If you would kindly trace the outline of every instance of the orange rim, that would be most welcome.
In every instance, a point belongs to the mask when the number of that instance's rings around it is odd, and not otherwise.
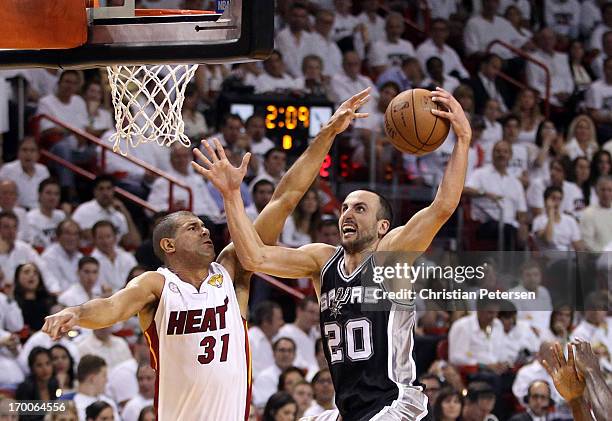
[[[156,16],[161,16],[184,15],[194,15],[211,14],[215,14],[215,11],[193,10],[189,10],[167,9],[135,9],[135,16],[139,17]]]

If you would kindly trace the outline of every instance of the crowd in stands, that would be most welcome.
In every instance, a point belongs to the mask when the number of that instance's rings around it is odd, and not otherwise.
[[[275,187],[294,158],[266,132],[265,116],[256,114],[244,121],[238,114],[220,115],[217,109],[218,96],[227,91],[323,98],[336,105],[368,86],[374,99],[362,108],[371,115],[350,127],[337,143],[351,164],[334,178],[318,178],[286,223],[279,242],[294,248],[317,241],[339,246],[338,216],[342,182],[364,182],[370,163],[376,162],[375,181],[379,187],[394,182],[436,191],[456,141],[453,132],[438,150],[419,158],[396,151],[385,138],[384,113],[389,102],[404,89],[442,87],[455,95],[471,121],[473,133],[461,218],[474,229],[461,243],[464,250],[530,250],[549,255],[548,265],[525,260],[506,289],[535,292],[536,302],[517,301],[465,303],[465,308],[452,311],[420,302],[415,350],[419,379],[429,399],[429,420],[570,420],[572,415],[540,361],[555,341],[565,344],[578,337],[591,342],[608,382],[612,384],[612,317],[608,313],[610,296],[596,292],[586,297],[582,312],[557,298],[564,287],[555,278],[567,267],[555,262],[555,253],[612,252],[612,3],[604,0],[278,0],[275,23],[275,51],[262,63],[200,66],[187,90],[183,114],[186,133],[197,148],[202,138],[219,138],[231,162],[238,165],[246,151],[253,154],[242,193],[249,217],[255,219],[271,198]],[[150,367],[148,346],[136,319],[103,330],[74,330],[56,343],[40,331],[47,315],[94,298],[110,296],[135,276],[162,264],[154,255],[150,235],[154,222],[169,212],[189,208],[208,224],[218,252],[229,241],[221,193],[191,169],[192,150],[176,144],[170,148],[142,146],[129,152],[191,188],[192,195],[178,185],[170,196],[167,180],[114,154],[106,154],[103,170],[101,148],[48,119],[31,119],[25,138],[16,138],[16,97],[10,88],[16,77],[26,81],[27,117],[47,114],[106,141],[115,131],[105,70],[26,69],[0,72],[0,221],[0,396],[0,417],[11,399],[65,400],[66,411],[45,420],[154,420],[155,371]],[[249,339],[253,358],[252,420],[294,420],[334,408],[334,390],[324,354],[319,325],[319,303],[312,295],[295,302],[255,276],[251,290]],[[139,7],[214,8],[214,2],[199,0],[141,0]],[[98,174],[93,182],[75,174],[68,166],[40,156],[43,149],[66,161]],[[479,287],[498,288],[502,277],[493,261]],[[146,210],[117,193],[119,187],[148,203]],[[292,280],[290,285],[312,294],[308,280]],[[609,278],[612,263],[602,265]]]

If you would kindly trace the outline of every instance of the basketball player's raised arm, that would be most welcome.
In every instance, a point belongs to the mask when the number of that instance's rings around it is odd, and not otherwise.
[[[295,249],[276,246],[269,246],[264,244],[245,211],[239,188],[247,168],[250,154],[245,155],[240,168],[234,168],[227,159],[219,141],[215,138],[216,152],[205,141],[204,146],[212,160],[212,162],[199,151],[193,151],[203,163],[204,167],[193,163],[194,169],[213,183],[223,196],[229,231],[239,260],[244,269],[248,271],[260,271],[276,276],[292,278],[304,277],[315,278],[324,259],[333,251],[333,247],[325,244],[311,244]]]
[[[433,114],[450,120],[453,129],[457,137],[457,141],[454,148],[435,198],[431,205],[418,212],[404,225],[393,230],[382,239],[378,251],[395,251],[422,252],[426,250],[437,233],[443,225],[450,217],[458,206],[463,189],[466,175],[468,159],[468,153],[472,134],[469,122],[460,104],[451,94],[440,88],[436,88],[436,92],[432,92],[434,101],[445,106],[450,111],[432,110]]]
[[[128,319],[150,305],[154,304],[160,297],[163,285],[163,276],[155,272],[147,272],[130,281],[127,286],[114,294],[110,297],[94,299],[78,306],[66,308],[55,314],[46,317],[42,331],[48,334],[52,339],[56,340],[76,326],[92,329],[100,329]]]

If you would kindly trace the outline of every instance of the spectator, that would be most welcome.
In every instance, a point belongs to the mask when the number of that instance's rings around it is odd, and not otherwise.
[[[488,383],[480,381],[475,381],[468,385],[466,397],[462,411],[461,421],[480,421],[495,420],[498,418],[489,418],[492,411],[495,406],[496,400],[496,395],[494,390]]]
[[[469,74],[463,65],[459,56],[453,48],[446,44],[449,34],[448,22],[444,19],[437,18],[432,20],[430,24],[431,37],[420,44],[416,51],[416,55],[422,68],[425,68],[427,60],[432,57],[437,57],[443,62],[443,66],[446,72],[459,79],[469,79]]]
[[[548,186],[544,192],[545,211],[539,215],[534,219],[532,229],[541,248],[545,250],[564,251],[571,251],[569,250],[581,251],[585,248],[581,239],[580,232],[577,222],[573,217],[561,213],[561,205],[563,198],[563,191],[558,186]]]
[[[587,62],[583,43],[577,40],[574,40],[570,43],[569,50],[570,70],[573,77],[574,85],[575,85],[579,100],[583,100],[586,90],[588,89],[595,78],[591,65]]]
[[[512,154],[511,146],[508,142],[502,141],[496,143],[493,149],[493,163],[475,170],[468,179],[463,193],[473,198],[472,204],[472,217],[482,223],[478,228],[478,234],[481,238],[496,239],[501,211],[503,216],[505,249],[513,249],[517,240],[522,239],[518,234],[526,230],[525,224],[527,207],[523,188],[519,180],[508,173],[508,164]]]
[[[547,419],[547,413],[551,405],[552,400],[551,395],[551,388],[548,382],[541,380],[537,380],[529,385],[525,402],[527,406],[526,412],[524,413],[515,414],[509,421],[533,421],[537,419]]]
[[[301,300],[296,307],[296,318],[294,323],[286,324],[278,330],[277,338],[287,337],[293,340],[296,345],[296,365],[305,368],[313,367],[317,365],[317,360],[315,354],[315,342],[320,337],[319,320],[319,309],[318,300],[314,297],[310,296]]]
[[[259,174],[252,180],[249,186],[250,190],[259,181],[263,179],[270,181],[276,186],[284,174],[286,169],[287,155],[286,151],[276,147],[267,151],[264,156],[263,166],[260,170]]]
[[[27,69],[24,76],[28,83],[27,92],[27,97],[30,102],[34,103],[38,103],[40,99],[48,95],[52,95],[57,88],[59,78],[61,74],[60,70],[56,69],[47,68],[43,69]]]
[[[557,40],[556,36],[552,29],[547,27],[540,30],[536,36],[538,50],[533,53],[533,57],[548,67],[550,78],[550,100],[551,104],[560,107],[565,106],[575,88],[569,65],[569,60],[567,54],[555,51],[555,47]],[[541,97],[544,97],[546,84],[546,72],[540,67],[530,62],[527,65],[526,72],[529,85],[537,89]]]
[[[584,207],[589,206],[590,202],[590,198],[595,196],[594,188],[590,185],[590,163],[588,159],[584,157],[578,157],[573,160],[569,180],[577,185],[580,190],[582,191],[584,199]]]
[[[232,150],[238,146],[244,129],[242,118],[236,114],[229,114],[224,117],[220,130],[220,132],[210,136],[219,140],[224,147],[230,147]],[[205,150],[201,147],[202,152],[206,154]]]
[[[402,61],[401,66],[393,66],[389,68],[377,78],[377,86],[381,87],[391,82],[395,84],[403,91],[413,88],[417,88],[423,86],[424,75],[421,67],[418,61],[415,57],[407,57]]]
[[[512,112],[519,117],[520,126],[520,130],[517,141],[533,145],[535,142],[536,133],[539,125],[543,120],[543,116],[541,115],[538,102],[538,95],[537,91],[531,88],[527,88],[520,91],[516,99]]]
[[[498,39],[509,42],[516,31],[506,19],[498,15],[499,5],[499,0],[483,0],[481,14],[472,16],[467,22],[464,32],[464,42],[467,55],[479,54],[480,55],[485,53],[489,45],[493,40]],[[511,58],[512,54],[505,49],[495,46],[492,51],[499,54],[502,58],[507,59]],[[515,47],[522,47],[522,44]]]
[[[343,54],[343,72],[338,73],[333,75],[332,80],[332,90],[333,88],[336,103],[339,104],[352,96],[355,92],[359,92],[369,87],[373,88],[370,94],[373,98],[361,108],[361,112],[371,112],[374,108],[373,103],[379,95],[371,79],[360,74],[361,66],[361,60],[356,52],[350,51]]]
[[[538,180],[550,180],[550,165],[553,160],[562,158],[565,154],[564,140],[562,135],[558,132],[553,122],[549,120],[545,120],[540,123],[536,132],[535,144],[539,150],[529,170],[529,174],[531,181],[530,186]]]
[[[259,169],[259,163],[263,161],[264,155],[271,149],[275,147],[275,143],[266,136],[266,130],[265,119],[262,115],[254,114],[247,119],[245,124],[246,134],[248,137],[248,145],[250,145],[250,151],[253,155],[251,161],[257,162],[257,166]]]
[[[253,402],[258,407],[263,407],[270,397],[277,389],[279,377],[282,371],[290,367],[294,364],[296,353],[296,346],[293,340],[288,338],[280,338],[275,341],[273,345],[274,363],[273,365],[261,371],[259,375],[255,378],[253,390]]]
[[[591,251],[602,251],[606,245],[612,241],[612,225],[608,222],[612,220],[612,176],[601,176],[596,185],[596,190],[598,201],[598,205],[592,204],[583,211],[580,222],[580,229],[587,249]]]
[[[121,414],[123,421],[138,421],[139,415],[144,408],[153,405],[155,394],[156,374],[149,364],[140,364],[137,372],[138,386],[139,390],[138,395],[129,400]]]
[[[485,105],[489,99],[493,99],[497,101],[501,112],[505,113],[508,109],[505,96],[505,87],[503,82],[498,76],[502,66],[502,61],[500,57],[494,54],[487,54],[482,58],[477,75],[470,80],[470,85],[474,91],[475,105],[475,110],[477,114],[482,114]]]
[[[301,419],[304,415],[305,411],[312,405],[313,399],[313,387],[308,381],[302,380],[297,383],[293,388],[293,392],[291,394],[297,405],[297,410],[296,419]]]
[[[605,77],[603,66],[603,64],[606,58],[612,56],[612,31],[608,31],[602,34],[602,43],[603,49],[592,61],[592,66],[593,72],[596,77],[600,79]]]
[[[530,292],[535,293],[535,300],[512,300],[517,310],[517,317],[519,321],[524,321],[529,323],[531,327],[539,335],[548,329],[552,308],[552,301],[548,289],[542,285],[542,270],[537,262],[533,260],[529,260],[522,265],[520,271],[520,284],[509,291],[514,292]]]
[[[590,33],[590,41],[589,45],[591,50],[595,50],[599,52],[603,50],[602,41],[602,35],[606,32],[612,30],[612,5],[607,2],[601,6],[601,20]]]
[[[373,42],[384,40],[385,36],[385,20],[378,14],[378,10],[381,4],[381,0],[373,0],[371,1],[363,2],[362,7],[363,11],[357,17],[358,21],[366,28],[369,40]]]
[[[404,18],[398,13],[392,12],[386,17],[385,27],[386,37],[382,40],[374,42],[371,46],[368,57],[370,66],[375,74],[379,75],[392,66],[399,66],[406,57],[415,57],[415,51],[411,42],[401,38],[405,30]]]
[[[139,421],[156,421],[156,412],[154,406],[148,406],[144,408],[143,408],[139,415],[138,420]],[[252,411],[249,415],[249,419],[247,420],[252,421],[256,421],[256,417],[252,420],[251,418],[251,414],[255,415]],[[251,409],[255,409],[254,408],[251,404]]]
[[[25,325],[29,327],[32,331],[37,331],[41,329],[44,323],[45,317],[50,314],[50,310],[55,300],[49,293],[43,281],[41,273],[38,267],[33,263],[25,263],[17,266],[15,273],[15,299],[21,309],[23,316]]]
[[[503,326],[503,339],[500,345],[499,352],[500,360],[506,363],[510,367],[520,366],[530,359],[529,357],[538,351],[539,340],[535,333],[527,321],[517,321],[517,310],[513,303],[509,301],[502,301],[502,310],[499,311],[498,318],[501,322]]]
[[[58,384],[58,388],[62,390],[62,397],[75,392],[76,383],[75,372],[75,362],[67,348],[60,344],[55,344],[50,348],[51,360],[53,367],[54,376]]]
[[[435,90],[436,87],[441,87],[449,92],[453,92],[458,87],[460,83],[458,79],[447,74],[444,68],[444,64],[440,58],[433,56],[427,60],[426,66],[426,70],[429,77],[422,82],[422,85],[428,89]]]
[[[550,187],[555,187],[561,190],[562,200],[560,209],[562,213],[576,216],[584,209],[584,198],[581,190],[573,183],[566,180],[565,167],[562,160],[555,159],[550,162],[549,170],[550,180],[540,179],[534,180],[530,185],[527,191],[527,203],[533,215],[537,216],[541,215],[546,209],[546,200],[544,197],[545,190]]]
[[[319,415],[325,411],[335,409],[336,407],[334,401],[334,391],[332,379],[329,369],[325,368],[316,373],[312,381],[314,398],[310,408],[303,415],[307,417]]]
[[[253,378],[257,378],[262,371],[274,365],[274,358],[272,348],[272,340],[277,334],[284,323],[281,307],[276,302],[265,301],[257,304],[254,309],[250,327],[248,333],[250,347],[252,358],[252,364]]]
[[[581,5],[580,20],[581,35],[585,37],[592,33],[593,29],[602,21],[601,7],[608,1],[604,0],[584,0]]]
[[[597,141],[595,124],[591,118],[586,115],[579,115],[573,119],[569,126],[567,134],[568,141],[565,147],[565,151],[568,157],[572,160],[578,157],[586,157],[590,162],[594,154],[599,148]]]
[[[101,220],[95,223],[92,229],[94,249],[90,255],[99,261],[99,275],[100,285],[103,293],[119,290],[125,286],[125,279],[132,268],[138,264],[132,253],[127,252],[117,245],[117,231],[113,224],[108,221]]]
[[[96,137],[100,137],[105,132],[113,128],[114,124],[113,119],[109,111],[104,108],[104,93],[101,83],[97,81],[91,81],[84,87],[83,96],[87,107],[88,119],[88,124],[85,129],[88,132]]]
[[[114,420],[113,407],[108,403],[104,401],[99,400],[94,402],[87,406],[85,410],[86,421],[103,421]]]
[[[5,385],[16,386],[24,381],[24,374],[17,360],[17,356],[19,355],[20,341],[19,336],[15,333],[0,330],[0,382]]]
[[[585,307],[583,313],[584,318],[575,328],[571,333],[570,338],[572,340],[580,339],[592,343],[593,345],[602,344],[609,350],[612,349],[612,342],[608,334],[608,329],[606,320],[608,305],[608,299],[605,295],[600,295],[596,292],[592,292],[587,298],[585,302]]]
[[[512,386],[512,392],[519,402],[526,402],[529,394],[530,385],[537,381],[542,381],[552,385],[552,379],[546,371],[544,367],[541,363],[542,360],[551,354],[551,350],[552,342],[542,342],[539,348],[537,356],[531,363],[525,365],[518,370],[517,374]],[[556,390],[556,389],[551,391],[551,396],[554,403],[559,404],[564,401]]]
[[[50,245],[43,253],[41,257],[46,265],[50,275],[58,281],[57,293],[67,290],[71,286],[78,282],[78,278],[77,274],[79,261],[84,255],[78,250],[79,244],[79,235],[80,229],[78,224],[73,220],[69,219],[65,219],[58,224],[56,229],[57,237],[57,242]]]
[[[302,198],[290,218],[286,220],[281,237],[281,242],[290,247],[299,247],[313,242],[316,235],[316,231],[320,218],[320,201],[316,190],[310,189]]]
[[[97,329],[93,330],[93,335],[89,335],[80,341],[77,345],[80,355],[96,355],[104,359],[107,367],[111,370],[119,364],[132,358],[132,355],[125,339],[115,336],[111,334],[112,327]]]
[[[338,220],[334,218],[330,219],[325,219],[325,218],[321,220],[317,229],[317,233],[315,242],[327,244],[334,246],[339,246],[341,241],[339,228],[338,225]]]
[[[118,238],[125,247],[138,247],[141,242],[140,234],[134,223],[130,214],[124,204],[119,199],[115,198],[114,187],[114,181],[112,177],[108,175],[100,175],[93,181],[93,191],[94,199],[80,204],[75,210],[71,218],[79,224],[82,231],[81,234],[88,243],[92,241],[92,226],[99,221],[104,220],[110,221],[115,227],[117,231]]]
[[[418,382],[419,383],[424,386],[424,392],[428,399],[428,412],[431,413],[433,404],[437,401],[438,395],[442,386],[440,379],[436,375],[432,373],[425,373],[419,377]]]
[[[77,306],[100,296],[101,289],[98,283],[99,271],[99,263],[96,258],[89,256],[85,256],[80,259],[78,263],[78,282],[73,284],[59,295],[58,299],[58,303],[66,307],[73,306]]]
[[[484,150],[484,148],[497,142],[503,138],[503,129],[501,124],[498,120],[501,118],[502,114],[500,103],[498,100],[491,98],[485,101],[483,113],[485,126],[481,136],[481,144]]]
[[[296,367],[292,366],[284,370],[279,377],[278,386],[278,391],[283,391],[291,394],[296,384],[300,382],[305,380],[303,371]]]
[[[18,227],[17,238],[25,242],[29,242],[30,238],[29,227],[27,221],[27,213],[25,209],[17,205],[18,199],[18,190],[17,185],[14,181],[6,179],[8,180],[0,180],[0,211],[13,213],[18,219]]]
[[[508,172],[519,179],[524,185],[529,185],[530,181],[527,172],[530,166],[531,160],[530,145],[519,142],[520,126],[520,122],[519,117],[513,114],[508,114],[502,121],[503,132],[502,139],[512,146],[512,158],[509,162],[508,167]],[[485,156],[484,163],[490,163],[492,158],[492,148],[495,144],[488,144],[484,149]]]
[[[288,73],[295,78],[302,76],[302,61],[307,55],[316,53],[314,46],[314,37],[308,30],[308,12],[306,8],[303,4],[294,2],[289,8],[287,26],[276,34],[275,41],[275,47],[282,55]]]
[[[330,77],[342,71],[342,54],[338,46],[332,37],[332,30],[335,20],[335,16],[333,12],[329,10],[322,9],[317,12],[315,20],[314,29],[312,33],[312,49],[324,60],[323,73]]]
[[[585,104],[590,116],[596,124],[597,132],[597,138],[603,141],[612,138],[612,57],[607,57],[603,63],[603,76],[592,83],[586,94]]]
[[[580,3],[576,0],[566,0],[561,2],[553,0],[544,0],[544,12],[545,10],[544,22],[546,26],[551,28],[556,34],[562,36],[566,39],[572,39],[577,38],[579,34],[580,16],[580,12],[581,8]]]
[[[202,113],[198,111],[199,93],[196,85],[190,82],[185,89],[185,98],[182,110],[181,111],[183,120],[185,124],[185,135],[189,138],[193,145],[199,146],[201,140],[205,137],[209,130],[205,119]]]
[[[12,333],[20,331],[23,327],[24,322],[21,309],[15,299],[14,293],[15,287],[14,282],[9,281],[0,269],[0,336],[3,337]]]
[[[612,175],[612,158],[611,153],[606,150],[598,150],[594,155],[591,162],[590,175],[590,179],[589,181],[593,187],[596,186],[597,182],[601,176]],[[591,195],[591,205],[595,205],[598,204],[598,199],[596,194]]]
[[[77,129],[85,130],[89,124],[89,118],[86,104],[82,97],[78,95],[82,81],[80,72],[74,70],[65,70],[60,75],[56,92],[40,99],[37,113],[49,115]],[[76,165],[88,165],[95,156],[95,147],[82,138],[73,134],[66,129],[46,119],[42,119],[40,125],[41,135],[53,145],[49,151]],[[68,188],[68,192],[72,197],[77,197],[74,182],[74,173],[63,166],[53,165],[61,185]]]
[[[433,421],[457,421],[461,415],[464,402],[464,396],[458,391],[451,387],[443,387],[438,394],[437,398],[433,403]]]
[[[153,247],[153,241],[151,236],[147,236],[141,245],[135,252],[135,257],[140,265],[141,265],[148,270],[156,270],[163,265],[163,262],[155,255]],[[167,212],[156,212],[150,220],[149,230],[152,234],[154,228],[159,221],[169,213]]]
[[[264,208],[270,201],[273,195],[274,191],[274,184],[270,181],[266,179],[261,179],[253,185],[252,192],[253,201],[250,206],[245,209],[247,214],[252,221],[256,219]]]
[[[297,405],[295,401],[291,396],[291,395],[285,392],[277,392],[271,395],[265,406],[262,421],[278,421],[295,420],[297,413]]]
[[[260,74],[255,80],[255,93],[269,93],[285,91],[294,91],[299,89],[295,78],[289,75],[286,71],[281,52],[274,50],[270,56],[264,61],[264,73]]]
[[[330,99],[334,96],[330,86],[331,78],[323,75],[323,61],[321,57],[313,54],[305,56],[303,60],[302,69],[303,76],[296,81],[297,85],[305,94]]]
[[[178,143],[171,145],[170,153],[171,169],[168,173],[172,178],[176,179],[191,188],[192,197],[191,208],[196,215],[201,216],[205,216],[213,220],[219,220],[221,217],[221,213],[209,191],[208,186],[208,182],[202,177],[194,172],[190,164],[193,158],[191,149],[185,147]],[[189,199],[189,192],[183,188],[177,186],[173,190],[173,195],[174,203],[169,204],[169,200],[170,188],[168,180],[160,177],[154,182],[148,197],[148,203],[158,211],[167,211],[171,212],[184,209],[189,209],[190,204]]]
[[[30,137],[25,137],[20,143],[18,149],[17,160],[4,164],[0,169],[0,179],[12,180],[18,187],[19,194],[18,205],[27,209],[32,209],[38,207],[38,187],[41,181],[49,177],[49,171],[45,165],[38,163],[39,157],[39,149],[35,139]]]
[[[136,341],[133,345],[133,357],[119,364],[109,372],[109,381],[106,388],[106,395],[111,398],[118,404],[120,408],[124,408],[126,403],[139,394],[138,372],[138,367],[146,364],[150,364],[150,356],[149,345],[143,333],[139,333],[136,337]]]
[[[36,248],[41,250],[50,246],[56,239],[56,229],[59,223],[63,221],[66,217],[64,211],[57,209],[60,202],[60,185],[54,178],[47,178],[40,183],[38,189],[38,208],[31,209],[27,214],[27,219],[29,226],[31,245]]]
[[[49,350],[41,347],[36,347],[30,353],[28,359],[28,365],[30,369],[30,374],[23,383],[18,386],[15,396],[18,401],[25,400],[34,400],[49,401],[57,399],[57,390],[59,386],[57,381],[53,375],[53,367],[51,361],[51,354]],[[37,417],[28,417],[27,419],[31,420],[35,419],[42,420],[42,416]]]
[[[338,44],[341,51],[345,52],[349,50],[357,50],[362,58],[365,47],[369,40],[366,32],[365,25],[361,24],[357,18],[351,13],[352,5],[352,0],[333,0],[335,12],[335,18],[332,33],[332,37]]]
[[[50,415],[49,421],[79,421],[77,412],[76,407],[73,401],[62,401],[63,407],[63,411],[60,406],[59,411],[53,412]]]
[[[508,40],[511,45],[520,46],[526,51],[533,51],[535,47],[532,42],[533,33],[528,29],[529,19],[527,19],[527,26],[525,23],[525,16],[521,10],[521,8],[514,4],[512,4],[504,8],[503,4],[500,10],[505,10],[503,16],[511,25],[514,31],[510,36]],[[515,1],[513,0],[506,0],[506,4]],[[528,0],[523,2],[529,4]]]

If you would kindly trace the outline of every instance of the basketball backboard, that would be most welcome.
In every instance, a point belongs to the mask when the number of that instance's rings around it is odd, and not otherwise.
[[[13,21],[9,28],[0,29],[0,68],[49,67],[54,68],[85,68],[123,64],[132,65],[186,63],[217,63],[246,61],[265,58],[273,49],[274,0],[231,0],[223,13],[212,11],[145,9],[134,9],[134,0],[125,0],[124,6],[100,7],[95,0],[55,0],[39,14],[24,6],[39,0],[7,0],[0,10],[0,19]],[[62,49],[61,39],[52,45],[43,32],[63,35],[69,25],[75,34]],[[75,4],[81,5],[87,13],[74,13]],[[24,41],[33,40],[24,50]],[[42,24],[45,31],[39,30]]]

